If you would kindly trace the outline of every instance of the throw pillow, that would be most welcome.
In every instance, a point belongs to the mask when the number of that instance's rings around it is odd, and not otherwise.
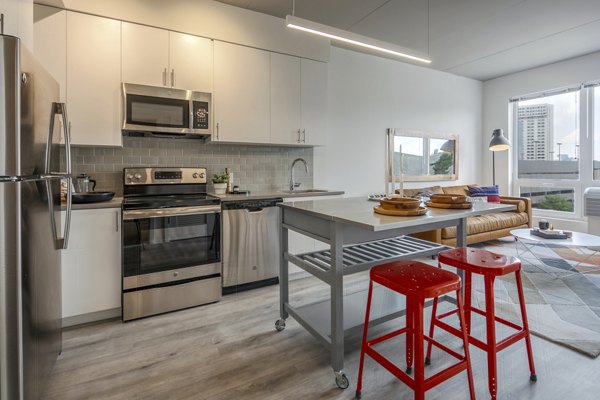
[[[492,186],[483,186],[479,187],[475,186],[469,186],[469,192],[470,196],[475,197],[487,197],[488,202],[500,203],[499,191],[497,185]]]

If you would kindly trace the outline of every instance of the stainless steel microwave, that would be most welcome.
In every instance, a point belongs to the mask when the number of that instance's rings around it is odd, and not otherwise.
[[[198,92],[187,90],[123,83],[123,133],[133,135],[137,134],[158,136],[181,137],[207,139],[211,134],[211,115],[212,109],[210,93]]]

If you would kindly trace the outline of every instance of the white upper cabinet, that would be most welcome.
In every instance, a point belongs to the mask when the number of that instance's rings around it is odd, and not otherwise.
[[[300,58],[276,53],[271,53],[270,95],[271,113],[271,143],[283,144],[302,143],[301,118],[301,94],[300,73],[301,65]]]
[[[191,35],[174,32],[169,32],[170,45],[169,46],[169,76],[172,86],[178,88],[203,92],[212,92],[213,84],[213,41],[211,40]]]
[[[270,79],[271,107],[271,144],[326,145],[327,101],[327,64],[310,60],[275,53],[271,53],[271,75]]]
[[[212,92],[213,58],[212,41],[204,38],[130,23],[123,22],[122,41],[122,70],[124,82],[155,86],[161,86],[206,92]]]
[[[326,63],[305,59],[301,59],[301,103],[302,139],[304,143],[312,145],[327,145],[327,138],[328,82],[328,68]]]
[[[213,140],[219,141],[265,143],[270,143],[270,57],[268,52],[238,45],[215,41],[214,46],[214,88],[213,103],[215,125],[213,131]]]
[[[34,7],[34,54],[44,67],[60,85],[60,102],[66,102],[66,96],[66,11],[59,9],[35,4]]]
[[[155,86],[165,86],[169,85],[168,61],[169,55],[168,47],[169,43],[169,31],[130,23],[122,22],[122,74],[123,82]]]
[[[122,146],[121,117],[121,27],[120,21],[67,11],[67,96],[68,116],[71,123],[71,137],[73,145]]]

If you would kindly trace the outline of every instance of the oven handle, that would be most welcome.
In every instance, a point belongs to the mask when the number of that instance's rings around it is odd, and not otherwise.
[[[134,220],[152,218],[157,218],[177,216],[196,215],[200,214],[221,213],[221,205],[216,206],[208,206],[186,207],[179,207],[155,209],[131,210],[127,210],[123,211],[123,220]]]

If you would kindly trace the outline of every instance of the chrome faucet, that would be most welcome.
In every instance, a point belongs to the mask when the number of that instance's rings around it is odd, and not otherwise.
[[[296,183],[294,179],[294,167],[296,163],[296,162],[300,162],[304,163],[305,171],[308,175],[309,171],[309,168],[307,162],[302,158],[297,158],[292,162],[291,167],[290,187],[289,188],[290,191],[293,191],[295,188],[300,186],[300,183]]]

